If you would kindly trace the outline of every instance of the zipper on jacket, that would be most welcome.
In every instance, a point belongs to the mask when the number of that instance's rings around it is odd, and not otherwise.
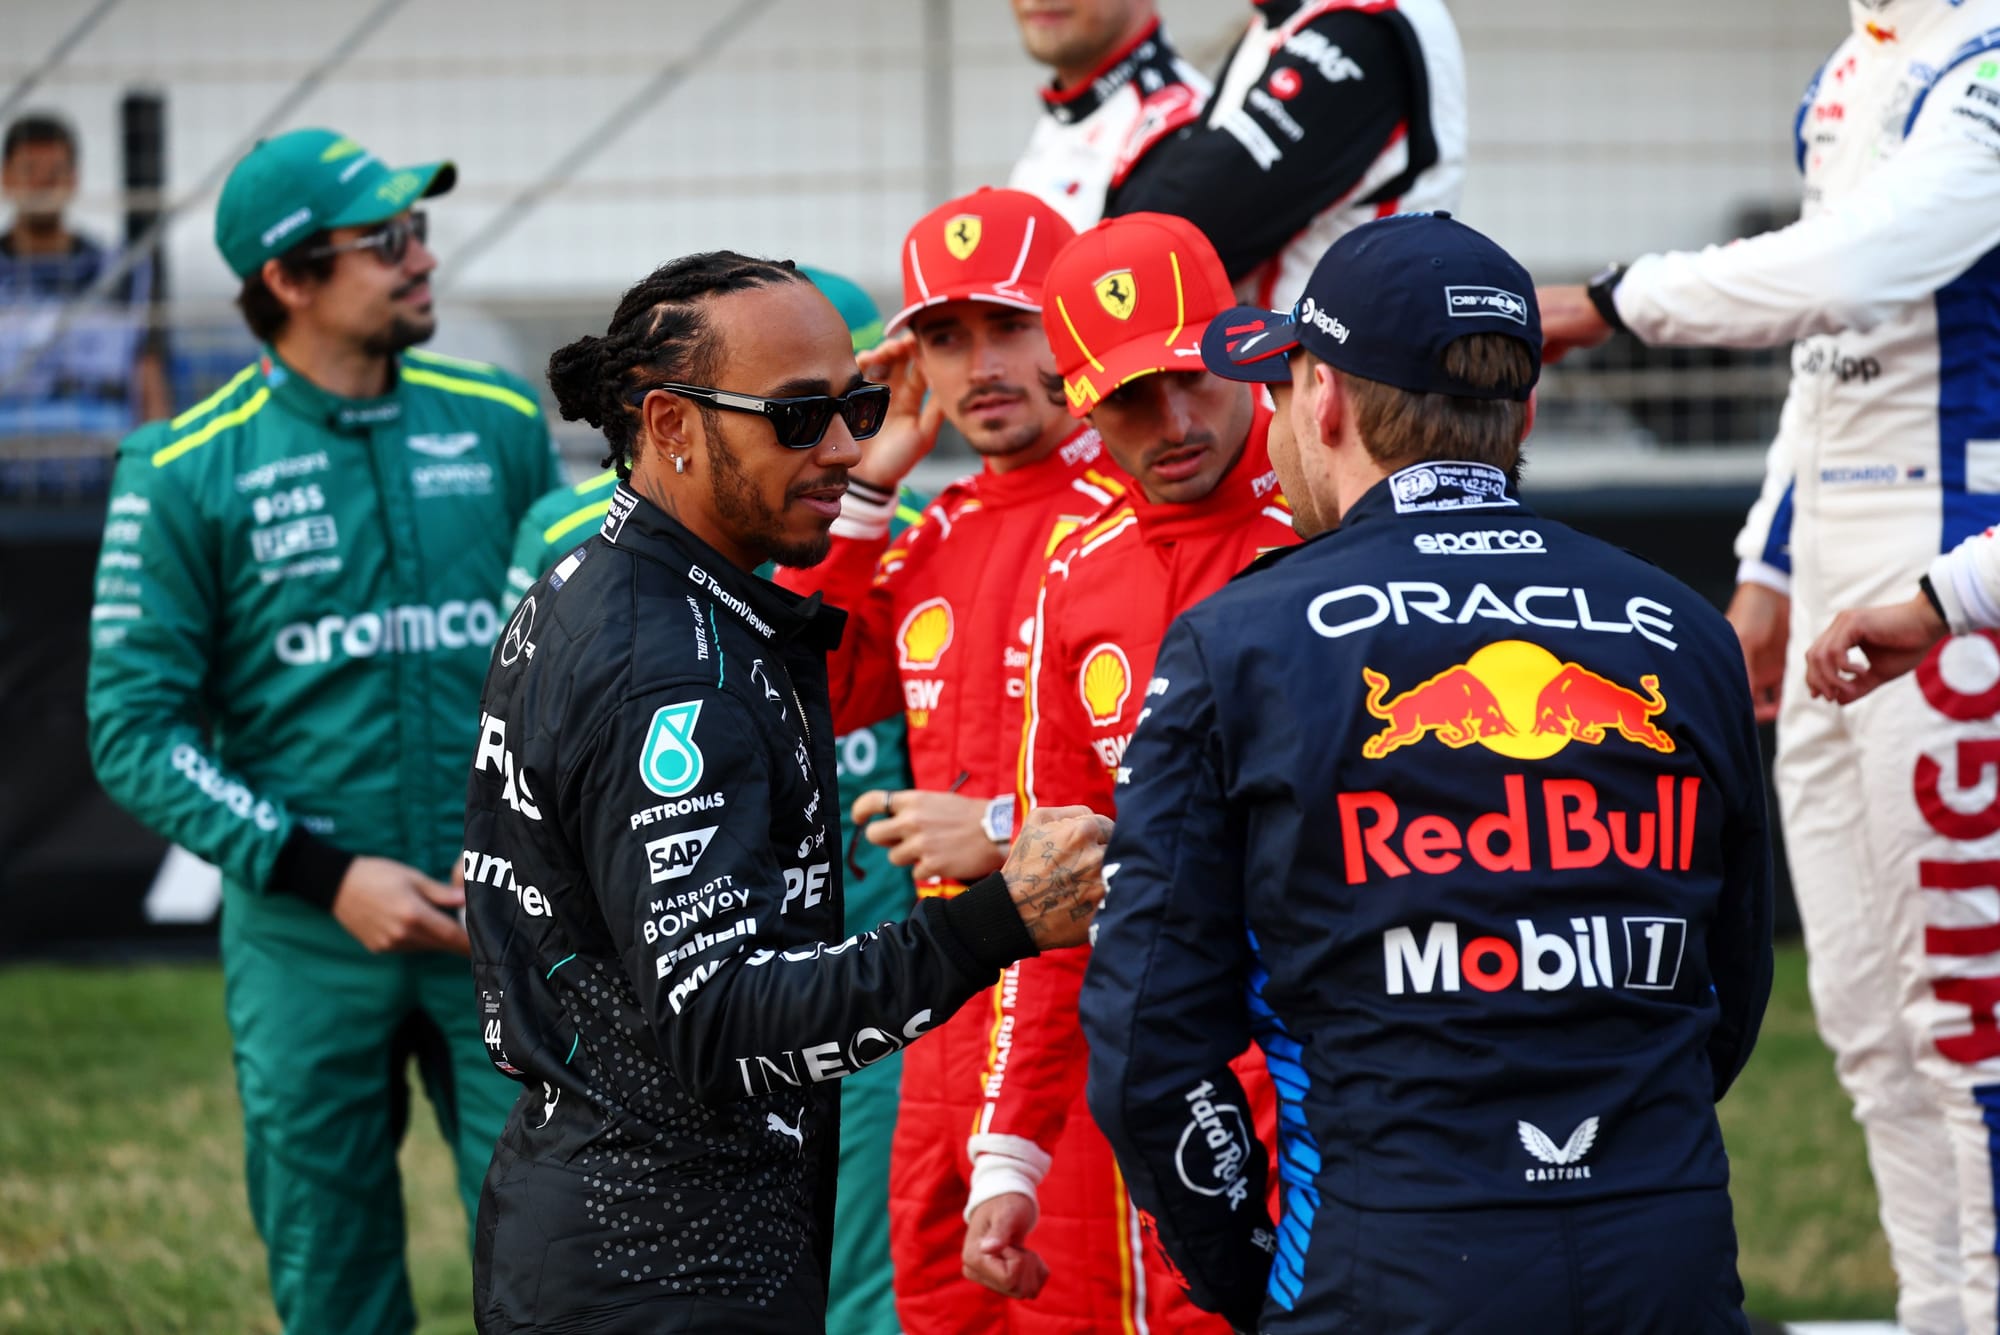
[[[809,752],[814,744],[808,720],[795,686],[790,680],[788,671],[788,688],[793,698],[795,707],[799,712],[801,724]]]

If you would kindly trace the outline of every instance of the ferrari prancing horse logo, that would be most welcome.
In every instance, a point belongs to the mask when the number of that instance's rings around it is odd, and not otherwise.
[[[964,261],[975,251],[980,242],[982,234],[982,223],[979,217],[971,215],[957,215],[945,223],[945,244],[948,251],[956,260]]]
[[[1136,304],[1136,286],[1130,269],[1120,269],[1101,277],[1093,287],[1100,303],[1109,315],[1122,321],[1130,318]]]

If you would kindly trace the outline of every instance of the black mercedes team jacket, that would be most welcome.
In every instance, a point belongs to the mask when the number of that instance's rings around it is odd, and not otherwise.
[[[945,1019],[1033,946],[997,875],[953,900],[924,900],[910,919],[843,941],[835,760],[824,654],[838,642],[845,615],[740,571],[627,486],[619,487],[600,535],[567,557],[524,598],[495,651],[482,698],[481,736],[470,781],[464,863],[474,967],[488,1048],[496,1067],[527,1087],[504,1130],[481,1200],[476,1261],[477,1310],[482,1331],[793,1331],[822,1325],[838,1145],[838,1078],[896,1051]]]

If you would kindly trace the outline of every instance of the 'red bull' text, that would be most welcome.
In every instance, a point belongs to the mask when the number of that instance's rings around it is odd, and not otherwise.
[[[1597,784],[1585,779],[1546,778],[1536,781],[1537,802],[1531,805],[1525,775],[1504,776],[1505,807],[1479,815],[1462,825],[1444,814],[1424,814],[1405,821],[1402,807],[1389,793],[1377,790],[1343,793],[1337,796],[1346,884],[1360,885],[1378,877],[1399,878],[1414,874],[1441,875],[1456,872],[1467,860],[1488,873],[1594,868],[1615,859],[1627,867],[1689,871],[1693,855],[1701,778],[1657,775],[1654,806],[1640,812],[1602,808]]]

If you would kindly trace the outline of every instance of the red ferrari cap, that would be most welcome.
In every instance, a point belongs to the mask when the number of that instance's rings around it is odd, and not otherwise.
[[[983,187],[973,193],[947,202],[920,219],[906,235],[902,257],[904,306],[889,319],[884,332],[894,334],[922,309],[952,301],[985,301],[1029,311],[1041,310],[1044,276],[1053,257],[1074,235],[1072,227],[1054,210],[1034,195],[1022,191]]]
[[[1180,217],[1154,213],[1135,213],[1103,221],[1065,246],[1049,267],[1045,282],[1044,327],[1055,355],[1072,416],[1085,417],[1103,397],[1134,378],[1165,370],[1203,370],[1200,342],[1210,320],[1235,304],[1235,295],[1216,251],[1199,229]]]

